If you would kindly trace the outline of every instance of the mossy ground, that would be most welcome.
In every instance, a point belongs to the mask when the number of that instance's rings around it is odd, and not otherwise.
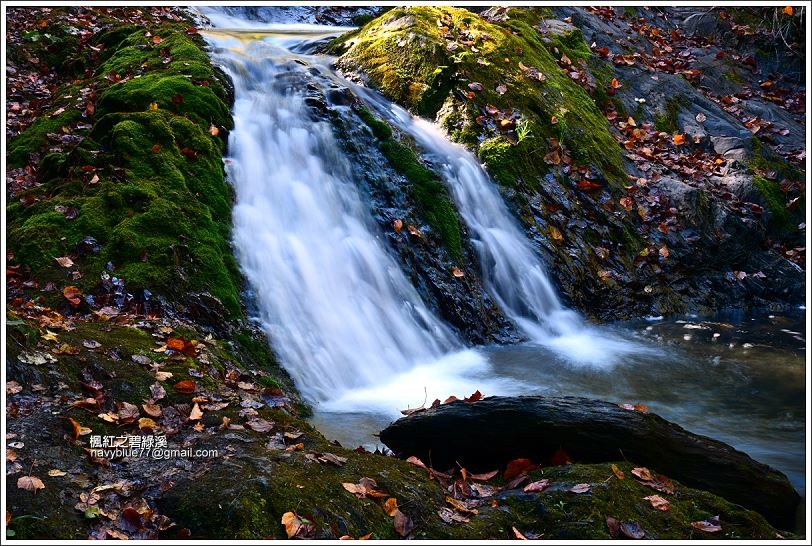
[[[156,26],[120,25],[94,36],[88,46],[60,52],[61,66],[71,67],[76,76],[54,92],[55,99],[30,127],[9,141],[9,167],[30,165],[37,170],[42,184],[11,201],[7,209],[8,246],[16,262],[34,272],[41,286],[53,281],[60,290],[69,281],[87,293],[95,288],[102,270],[124,279],[128,292],[143,289],[181,302],[184,292],[211,292],[233,316],[240,315],[239,274],[229,246],[231,192],[225,181],[221,156],[225,145],[222,135],[232,127],[227,91],[205,52],[202,38],[188,31],[189,24],[183,21]],[[101,248],[99,253],[80,253],[76,246],[87,237],[95,237]],[[53,23],[48,34],[70,42],[73,30]],[[75,264],[69,271],[59,266],[53,258],[70,256]],[[80,137],[51,151],[47,148],[67,134]],[[79,213],[71,220],[54,207],[73,208]],[[85,98],[91,109],[76,106],[77,95]],[[90,129],[75,130],[77,120]],[[11,47],[14,59],[23,54]]]

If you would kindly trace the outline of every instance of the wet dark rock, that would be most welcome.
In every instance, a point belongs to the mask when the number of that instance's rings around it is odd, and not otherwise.
[[[441,469],[460,465],[472,471],[491,470],[517,458],[527,458],[544,465],[558,449],[562,449],[576,462],[605,462],[623,459],[648,467],[692,487],[706,490],[761,513],[774,524],[783,528],[792,528],[800,498],[785,475],[722,442],[692,433],[654,414],[623,409],[615,404],[576,397],[490,397],[475,403],[455,402],[410,415],[395,422],[381,432],[380,439],[400,457],[415,455]]]
[[[218,298],[207,292],[188,293],[185,298],[185,311],[189,318],[199,323],[207,326],[216,327],[223,326],[226,322],[227,313],[225,307]]]

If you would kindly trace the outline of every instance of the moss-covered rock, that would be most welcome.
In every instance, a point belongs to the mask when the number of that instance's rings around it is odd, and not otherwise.
[[[221,156],[225,145],[222,135],[233,126],[222,75],[216,72],[206,54],[202,38],[188,31],[189,25],[179,22],[149,28],[125,24],[100,34],[96,40],[105,55],[83,61],[93,67],[82,74],[85,78],[56,91],[58,96],[84,92],[90,105],[84,112],[55,100],[51,115],[44,115],[9,143],[10,165],[21,166],[30,158],[42,157],[36,165],[44,183],[30,191],[22,203],[14,201],[7,209],[11,251],[18,263],[36,272],[38,282],[54,282],[61,289],[67,273],[73,274],[71,281],[86,293],[94,290],[103,269],[125,280],[129,292],[145,289],[181,302],[187,292],[208,292],[220,300],[231,315],[240,315],[239,274],[229,246],[231,191],[225,181]],[[86,118],[89,133],[54,153],[43,153],[51,141],[72,130],[71,123]],[[100,245],[97,252],[81,252],[80,245],[90,236]],[[53,258],[71,256],[75,265],[69,273],[59,266]],[[86,55],[89,49],[81,49],[65,57]],[[77,212],[71,216],[63,212],[69,209]]]

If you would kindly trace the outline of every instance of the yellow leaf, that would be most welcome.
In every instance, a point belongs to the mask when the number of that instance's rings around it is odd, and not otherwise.
[[[157,102],[151,102],[149,106],[149,110],[156,110],[158,109],[158,105]]]
[[[157,425],[155,421],[149,418],[140,418],[138,422],[140,430],[150,430],[154,429]]]
[[[42,335],[41,337],[46,340],[51,341],[57,342],[58,341],[57,336],[57,334],[46,329],[46,334]]]
[[[625,479],[625,475],[615,464],[611,464],[611,467],[612,471],[619,480],[621,480]]]
[[[396,498],[390,498],[386,500],[384,505],[384,509],[388,516],[393,517],[398,510],[397,502]]]
[[[285,527],[288,538],[292,538],[297,535],[302,526],[302,520],[293,512],[287,512],[281,517],[281,522]]]
[[[559,229],[551,225],[550,229],[551,237],[555,240],[559,241],[563,240],[563,236]]]

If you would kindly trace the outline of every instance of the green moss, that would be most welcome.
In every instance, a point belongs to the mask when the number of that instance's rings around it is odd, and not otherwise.
[[[671,133],[675,133],[679,132],[678,116],[685,104],[685,99],[682,95],[666,98],[665,112],[659,115],[655,119],[655,127],[660,131]]]
[[[341,37],[334,42],[334,50],[345,50],[339,62],[344,68],[363,71],[374,86],[391,99],[420,114],[433,116],[434,108],[424,109],[421,105],[428,101],[436,105],[446,104],[469,91],[467,84],[476,81],[483,86],[467,101],[458,103],[469,112],[455,114],[456,119],[443,124],[454,123],[452,135],[467,144],[476,146],[478,140],[470,138],[472,132],[481,133],[474,121],[488,103],[504,111],[517,110],[533,129],[535,151],[531,154],[518,147],[499,150],[509,160],[527,166],[522,179],[527,180],[547,171],[542,160],[545,154],[546,138],[562,132],[563,144],[583,163],[596,165],[609,182],[619,188],[625,181],[620,147],[610,133],[606,119],[591,97],[561,71],[551,52],[556,46],[547,41],[532,27],[542,20],[538,12],[510,8],[510,18],[506,23],[493,24],[463,9],[421,6],[395,10],[369,23],[358,32]],[[577,58],[589,58],[591,53],[580,32],[575,31],[555,37],[557,44]],[[475,43],[476,53],[462,45],[449,52],[447,39],[440,34],[444,26],[452,36],[466,36]],[[520,62],[525,66],[532,66],[545,76],[544,82],[529,78],[519,67]],[[557,128],[549,123],[558,112],[567,112],[563,124]],[[428,94],[447,88],[451,90],[441,95]],[[502,94],[496,90],[501,84],[508,90]]]
[[[7,167],[12,168],[21,167],[28,162],[30,153],[46,148],[49,144],[48,134],[62,135],[62,127],[68,126],[74,121],[80,118],[81,111],[76,108],[70,108],[57,115],[40,116],[21,135],[9,140],[7,151]]]
[[[458,262],[462,262],[462,242],[459,216],[441,180],[430,170],[423,165],[413,150],[392,138],[392,131],[388,125],[374,117],[368,110],[361,108],[358,112],[362,120],[368,125],[379,140],[379,147],[393,168],[407,178],[411,185],[412,193],[428,224],[437,231],[451,258]]]
[[[130,289],[144,288],[181,300],[188,291],[207,291],[221,300],[231,314],[240,314],[239,273],[229,245],[231,191],[225,181],[221,157],[225,142],[209,133],[209,126],[233,127],[223,88],[202,47],[202,39],[186,35],[183,23],[153,29],[152,35],[162,35],[160,47],[153,45],[142,26],[119,29],[100,35],[97,42],[111,45],[108,57],[92,78],[99,92],[91,136],[70,152],[47,154],[43,169],[53,175],[45,186],[36,190],[50,198],[25,209],[16,204],[7,208],[9,232],[15,237],[10,246],[17,260],[37,271],[39,280],[63,281],[65,273],[54,263],[53,257],[68,255],[85,236],[95,236],[102,248],[100,255],[80,257],[73,261],[86,275],[77,284],[82,290],[92,290],[104,263],[111,261]],[[48,132],[57,132],[79,114],[74,107],[53,118],[46,115],[8,145],[13,160],[20,163],[45,146]],[[53,211],[56,204],[77,208],[79,216],[72,221]],[[91,177],[82,171],[86,164],[97,167],[95,185],[86,184]],[[112,84],[107,75],[116,73],[122,80]]]
[[[767,179],[761,176],[755,175],[753,178],[753,184],[765,200],[770,212],[770,222],[775,228],[783,231],[793,228],[793,223],[786,207],[786,201],[778,183]]]

